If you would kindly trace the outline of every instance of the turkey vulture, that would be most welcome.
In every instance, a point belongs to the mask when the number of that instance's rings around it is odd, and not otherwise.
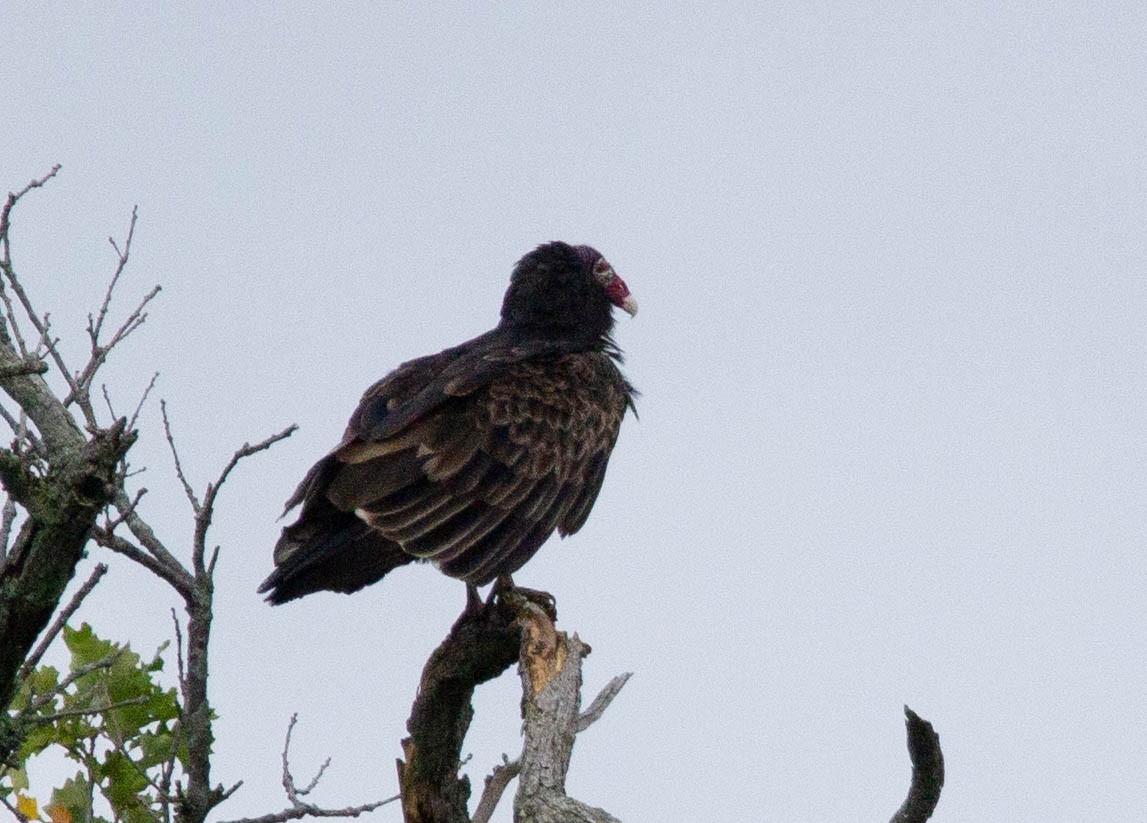
[[[259,589],[275,605],[321,590],[351,593],[379,580],[391,570],[414,560],[432,560],[443,573],[477,587],[511,574],[527,562],[556,529],[563,537],[581,529],[597,496],[626,410],[633,407],[634,390],[617,367],[622,355],[611,337],[613,305],[636,315],[636,302],[608,262],[593,248],[552,241],[525,255],[514,268],[496,328],[467,342],[403,364],[365,391],[340,444],[309,471],[286,504],[286,512],[301,504],[299,519],[284,529],[274,551],[275,569]]]

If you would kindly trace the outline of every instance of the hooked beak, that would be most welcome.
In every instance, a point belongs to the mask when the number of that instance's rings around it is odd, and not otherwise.
[[[638,307],[637,301],[632,295],[624,281],[618,276],[615,273],[613,278],[606,287],[607,293],[611,302],[625,311],[631,316],[636,316]]]

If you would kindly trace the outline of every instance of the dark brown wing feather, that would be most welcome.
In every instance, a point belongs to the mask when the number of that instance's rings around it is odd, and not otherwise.
[[[331,482],[327,495],[342,509],[356,511],[365,522],[413,556],[437,561],[445,573],[479,585],[519,569],[557,528],[569,535],[581,526],[599,490],[605,467],[629,399],[629,388],[608,355],[579,352],[554,359],[513,363],[501,376],[448,401],[416,423],[377,443],[351,440],[333,454],[344,466]]]
[[[600,489],[605,469],[632,391],[609,356],[599,352],[559,353],[552,343],[500,347],[480,337],[471,344],[405,364],[366,391],[341,444],[309,473],[287,505],[304,504],[298,522],[285,529],[275,552],[277,570],[262,587],[275,603],[323,588],[350,592],[375,581],[396,565],[415,559],[434,560],[446,574],[480,585],[519,569],[556,529],[564,536],[580,529]],[[376,559],[364,563],[364,546],[372,545]],[[352,537],[347,551],[340,548],[345,535]]]

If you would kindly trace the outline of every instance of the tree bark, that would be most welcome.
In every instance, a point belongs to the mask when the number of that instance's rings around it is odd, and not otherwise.
[[[581,726],[580,693],[582,683],[581,662],[591,649],[575,635],[557,631],[547,613],[529,603],[519,619],[523,626],[520,671],[523,688],[524,746],[515,805],[515,823],[620,823],[617,819],[601,809],[589,806],[566,795],[565,783],[576,735]]]
[[[135,433],[124,431],[126,421],[120,420],[108,430],[96,432],[79,450],[51,457],[46,474],[41,478],[30,471],[21,457],[7,450],[0,452],[0,478],[11,497],[27,510],[27,517],[0,570],[0,706],[8,706],[16,692],[18,672],[41,631],[47,626],[81,557],[95,521],[115,493],[117,465],[135,439]],[[9,730],[0,737],[0,761],[7,757],[19,736]]]
[[[484,606],[473,601],[455,623],[447,637],[433,653],[424,668],[418,691],[407,726],[410,736],[402,741],[404,757],[396,762],[405,823],[470,823],[467,805],[470,794],[469,778],[458,776],[463,742],[473,716],[471,701],[476,686],[499,676],[518,659],[520,630],[513,610],[501,597]]]

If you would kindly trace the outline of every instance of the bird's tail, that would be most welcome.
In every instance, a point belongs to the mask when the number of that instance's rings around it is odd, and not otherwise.
[[[413,560],[399,546],[368,526],[352,513],[342,511],[325,501],[320,506],[304,506],[304,512],[297,522],[283,529],[274,552],[276,568],[257,590],[271,603],[276,605],[322,590],[351,593],[379,580],[392,570]]]

